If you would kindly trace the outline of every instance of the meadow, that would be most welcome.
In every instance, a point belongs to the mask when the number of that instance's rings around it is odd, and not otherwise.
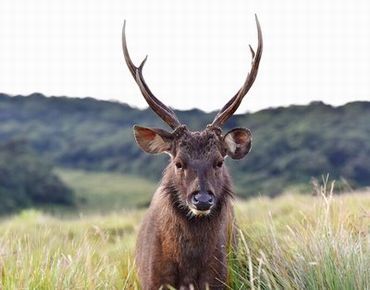
[[[136,234],[152,192],[156,185],[145,180],[117,174],[101,173],[87,173],[83,171],[60,170],[56,171],[65,182],[74,188],[81,204],[75,209],[29,209],[0,220],[0,289],[140,289],[135,272],[133,256]],[[235,200],[239,239],[238,247],[230,251],[228,289],[370,289],[370,190],[333,195],[330,181],[313,187],[313,195],[304,195],[289,191],[277,198],[257,197],[247,200]]]

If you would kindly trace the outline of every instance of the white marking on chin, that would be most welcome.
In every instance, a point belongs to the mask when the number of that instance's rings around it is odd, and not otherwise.
[[[211,210],[209,210],[201,211],[194,208],[190,207],[190,209],[193,214],[193,215],[198,216],[208,216],[206,215],[210,214]]]

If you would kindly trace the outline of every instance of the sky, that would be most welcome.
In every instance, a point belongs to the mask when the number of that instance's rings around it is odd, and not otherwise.
[[[370,0],[345,1],[337,0],[254,0],[218,0],[151,0],[0,0],[0,92],[16,95],[27,95],[37,91],[49,96],[90,97],[127,103],[142,109],[147,106],[123,60],[121,44],[121,34],[124,18],[127,22],[126,31],[128,46],[133,61],[137,64],[148,54],[148,60],[144,69],[144,76],[153,93],[167,105],[179,109],[199,108],[206,111],[218,110],[230,99],[243,83],[250,68],[251,56],[247,45],[257,46],[257,40],[254,13],[258,15],[262,29],[264,41],[264,49],[257,79],[237,112],[254,111],[269,107],[286,106],[293,104],[307,104],[312,101],[320,100],[333,105],[338,105],[357,100],[370,100]]]

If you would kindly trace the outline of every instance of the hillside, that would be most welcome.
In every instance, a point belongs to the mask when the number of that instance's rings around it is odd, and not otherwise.
[[[245,196],[259,194],[275,195],[289,187],[308,183],[313,176],[319,178],[323,174],[330,173],[331,178],[339,180],[345,179],[352,187],[370,186],[370,102],[355,102],[339,107],[334,107],[318,102],[305,106],[291,106],[287,108],[268,109],[256,113],[239,115],[229,121],[226,129],[237,126],[251,128],[254,137],[253,149],[246,159],[239,161],[228,161],[236,184],[240,194]],[[162,127],[168,129],[150,110],[139,110],[124,104],[97,100],[89,98],[82,99],[61,97],[45,97],[40,94],[34,94],[27,97],[19,96],[11,97],[0,93],[0,142],[8,142],[12,140],[22,140],[34,148],[42,157],[54,162],[57,166],[100,171],[116,171],[158,179],[167,161],[167,156],[149,156],[140,151],[134,142],[131,129],[133,124]],[[180,119],[192,129],[201,129],[212,120],[213,115],[197,110],[177,112]]]

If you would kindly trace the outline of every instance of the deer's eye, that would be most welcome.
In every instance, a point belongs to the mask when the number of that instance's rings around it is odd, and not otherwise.
[[[223,160],[218,161],[216,162],[216,166],[217,168],[221,168],[223,165]]]
[[[183,168],[183,164],[182,163],[178,161],[178,162],[175,163],[176,168],[178,169],[182,169]]]

